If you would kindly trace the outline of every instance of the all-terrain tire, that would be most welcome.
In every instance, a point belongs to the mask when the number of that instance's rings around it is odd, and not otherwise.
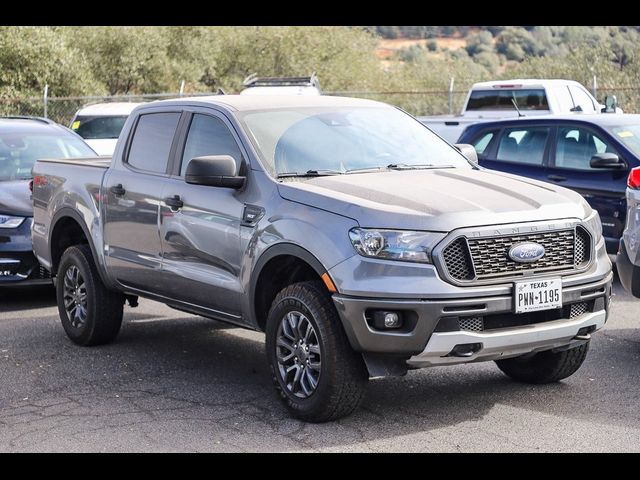
[[[496,361],[497,366],[508,376],[514,380],[521,382],[535,384],[541,384],[557,382],[570,376],[576,372],[583,363],[587,355],[589,347],[589,341],[577,347],[555,353],[550,350],[538,353],[531,356],[518,357]]]
[[[280,291],[273,302],[268,316],[266,328],[266,349],[273,379],[279,396],[292,415],[302,420],[313,422],[322,422],[335,420],[350,414],[358,408],[362,401],[368,381],[368,373],[361,355],[351,348],[332,300],[323,284],[316,281],[307,281],[293,284]],[[312,326],[315,333],[312,334],[320,353],[319,375],[315,389],[305,398],[300,398],[288,386],[281,372],[278,360],[278,342],[279,330],[290,313],[301,318],[298,314],[303,315]]]
[[[75,343],[82,346],[91,346],[105,344],[114,340],[119,333],[123,316],[124,296],[120,293],[107,289],[103,283],[96,267],[90,247],[86,244],[69,247],[63,254],[58,268],[56,284],[56,292],[59,313],[63,327],[68,337]],[[65,278],[69,273],[78,273],[81,279],[80,287],[77,291],[81,298],[86,299],[84,307],[84,321],[80,322],[75,316],[74,311],[73,320],[65,307],[65,282],[70,285],[74,283],[75,275],[70,275],[69,279]],[[70,302],[68,295],[66,301]]]

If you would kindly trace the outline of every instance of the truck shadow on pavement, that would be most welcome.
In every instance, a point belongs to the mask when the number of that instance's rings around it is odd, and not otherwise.
[[[15,326],[15,344],[6,338],[0,344],[9,361],[0,375],[4,387],[0,393],[0,423],[6,433],[0,433],[0,451],[39,449],[205,451],[324,450],[384,450],[387,443],[390,450],[543,450],[549,438],[536,437],[536,430],[548,424],[566,424],[566,433],[577,446],[581,445],[571,429],[576,422],[597,423],[603,427],[601,449],[612,448],[603,439],[636,419],[637,406],[627,400],[637,396],[640,330],[619,328],[595,337],[589,357],[581,369],[570,379],[554,385],[531,386],[511,382],[491,363],[413,371],[404,377],[372,380],[362,408],[350,417],[329,424],[306,424],[291,418],[275,396],[266,362],[262,334],[228,327],[213,321],[190,316],[166,318],[128,313],[119,339],[111,345],[86,349],[72,345],[52,316],[36,328]]]
[[[27,310],[53,306],[56,306],[56,293],[54,287],[50,286],[26,287],[4,287],[0,286],[0,312],[5,312]]]

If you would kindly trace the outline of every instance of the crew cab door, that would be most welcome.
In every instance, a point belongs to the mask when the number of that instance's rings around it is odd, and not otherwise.
[[[167,179],[162,192],[163,200],[160,207],[160,233],[163,255],[162,289],[165,296],[208,309],[214,314],[228,320],[239,320],[239,302],[243,290],[240,279],[241,260],[247,244],[241,237],[241,225],[244,209],[242,190],[220,187],[186,184],[184,177],[189,161],[196,157],[210,155],[229,155],[235,158],[238,170],[245,156],[242,152],[239,140],[226,118],[210,109],[196,110],[186,113],[184,133],[177,150],[176,161],[171,178]]]
[[[164,181],[168,178],[168,166],[181,113],[177,111],[153,111],[139,115],[124,150],[120,149],[115,153],[122,159],[115,162],[104,182],[104,241],[107,267],[110,273],[121,285],[155,293],[159,288],[162,252],[158,228],[159,212]]]
[[[605,134],[583,124],[565,123],[559,125],[551,156],[552,160],[549,167],[551,181],[581,194],[600,215],[609,253],[615,253],[619,239],[622,234],[626,212],[625,192],[628,169],[611,169],[591,168],[590,161],[595,153],[613,153],[622,158],[612,142]]]

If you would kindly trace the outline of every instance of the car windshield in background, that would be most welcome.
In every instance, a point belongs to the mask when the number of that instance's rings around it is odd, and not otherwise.
[[[77,116],[72,124],[72,129],[82,137],[86,139],[117,139],[126,121],[127,116]]]
[[[37,159],[46,158],[67,158],[96,156],[95,152],[80,139],[69,133],[65,134],[25,133],[10,133],[4,134],[0,132],[0,181],[23,179],[31,179],[31,171]]]
[[[513,99],[516,102],[519,110],[549,110],[547,98],[544,89],[497,89],[495,90],[476,90],[472,91],[466,108],[467,111],[490,110],[514,110]]]
[[[636,155],[640,157],[640,125],[625,125],[621,126],[605,126],[613,135]]]
[[[304,108],[251,111],[238,114],[249,132],[252,141],[269,171],[276,175],[314,173],[337,174],[370,169],[397,168],[442,168],[446,167],[473,168],[462,155],[432,132],[410,116],[392,107],[348,107],[344,108],[311,107]]]

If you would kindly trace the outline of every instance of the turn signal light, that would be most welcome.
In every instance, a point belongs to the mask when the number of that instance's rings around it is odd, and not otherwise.
[[[628,182],[627,184],[629,188],[638,189],[640,189],[640,167],[639,167],[631,170],[631,171],[628,178]]]

